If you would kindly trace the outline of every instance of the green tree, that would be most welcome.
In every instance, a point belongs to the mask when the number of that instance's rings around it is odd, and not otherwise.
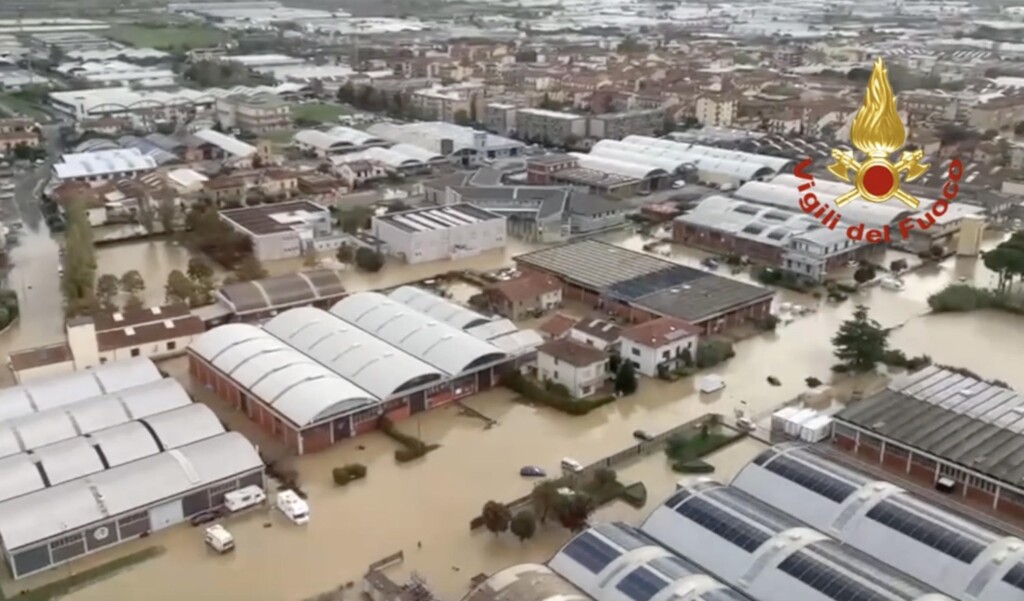
[[[265,278],[269,275],[258,259],[254,256],[250,254],[242,259],[235,271],[236,278],[240,281],[251,281]]]
[[[355,263],[360,269],[371,273],[380,271],[384,264],[384,259],[381,253],[368,247],[361,247],[357,249],[354,257]]]
[[[212,295],[214,287],[213,274],[213,269],[207,261],[198,257],[194,257],[189,260],[187,271],[187,275],[193,286],[193,296],[190,302],[192,306],[200,306],[208,304],[212,302]]]
[[[135,311],[140,310],[144,308],[144,304],[140,297],[136,296],[129,296],[124,305],[124,311]]]
[[[463,109],[458,109],[454,114],[454,120],[455,124],[465,126],[469,125],[471,122],[469,115],[467,111]]]
[[[888,349],[888,332],[868,316],[868,307],[859,304],[855,309],[852,319],[844,321],[832,339],[834,354],[840,361],[844,368],[860,373],[872,371],[878,363],[882,362]]]
[[[174,231],[175,222],[177,213],[177,209],[173,201],[169,200],[162,200],[159,204],[158,211],[158,215],[161,226],[164,233],[170,233]]]
[[[165,299],[168,304],[176,304],[181,303],[191,305],[192,301],[196,296],[195,285],[191,279],[180,270],[173,270],[168,276],[165,288]]]
[[[853,277],[858,284],[862,284],[868,282],[876,277],[876,269],[869,263],[862,263],[855,272]]]
[[[997,292],[1006,293],[1015,279],[1024,278],[1024,234],[1014,233],[1009,239],[1001,243],[997,247],[983,254],[983,264],[991,271],[998,275]]]
[[[531,498],[534,509],[534,514],[539,517],[541,524],[545,523],[549,515],[554,512],[560,496],[558,483],[552,480],[545,480],[534,487],[531,493]]]
[[[120,281],[118,277],[112,274],[103,274],[98,278],[96,286],[96,296],[102,310],[109,312],[116,312],[118,307],[115,300],[120,291]]]
[[[571,495],[562,495],[555,509],[560,523],[566,528],[573,532],[577,532],[581,531],[587,527],[590,516],[595,508],[595,504],[590,496],[580,492],[576,492]]]
[[[633,393],[637,390],[638,384],[636,373],[632,361],[622,361],[616,374],[614,385],[615,391],[624,395],[628,395]]]
[[[131,296],[138,296],[146,287],[144,280],[139,271],[135,270],[129,270],[122,275],[120,281],[122,291]]]
[[[488,501],[483,508],[482,515],[485,526],[488,530],[496,535],[500,533],[508,530],[511,520],[511,513],[507,506],[501,503],[494,501]]]
[[[362,207],[355,207],[342,211],[339,216],[339,223],[342,230],[347,233],[354,234],[366,227],[372,213],[368,208]]]
[[[65,239],[64,275],[62,281],[62,288],[66,303],[66,312],[68,317],[93,314],[100,308],[95,295],[95,280],[96,264],[94,251],[92,227],[89,223],[88,216],[84,201],[80,199],[73,199],[65,207],[66,228]]]
[[[510,527],[511,532],[522,542],[533,537],[536,531],[536,521],[533,513],[528,510],[523,510],[516,513],[511,520]]]
[[[350,244],[343,243],[338,248],[335,255],[337,260],[342,263],[349,263],[353,261],[355,252]]]

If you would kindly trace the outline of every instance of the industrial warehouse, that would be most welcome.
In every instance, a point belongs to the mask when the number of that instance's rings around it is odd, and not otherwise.
[[[0,539],[4,558],[14,578],[21,578],[138,537],[172,526],[223,504],[224,494],[248,485],[264,486],[263,464],[255,448],[241,434],[228,432],[208,407],[194,403],[176,380],[164,379],[148,358],[104,364],[86,371],[39,380],[0,392],[0,405],[5,411],[0,426]]]
[[[596,601],[658,601],[676,598],[699,601],[1024,601],[1024,541],[927,501],[889,483],[871,477],[828,446],[788,443],[765,450],[738,473],[729,486],[701,476],[679,482],[676,492],[650,514],[639,529],[619,522],[594,525],[575,537],[549,560],[547,567],[565,581],[561,584],[542,566],[527,564],[503,570],[477,587],[463,601],[501,600],[540,601],[564,594],[568,599],[582,594]],[[527,588],[526,580],[537,583],[534,589]]]
[[[703,334],[714,334],[744,323],[768,316],[774,294],[771,290],[742,282],[596,240],[584,240],[523,254],[514,259],[521,272],[553,276],[563,283],[563,298],[582,302],[632,323],[644,322],[659,317],[674,317],[701,328]]]
[[[836,415],[834,441],[837,446],[904,477],[931,487],[945,478],[951,493],[950,498],[998,512],[1017,523],[1024,519],[1024,458],[1020,450],[1024,444],[1024,397],[1006,387],[933,366],[896,379],[883,391],[848,407]]]
[[[327,311],[308,306],[285,311],[261,326],[230,323],[207,332],[189,347],[189,370],[194,382],[211,390],[300,454],[324,449],[339,440],[375,429],[381,416],[396,420],[494,387],[503,370],[519,368],[542,341],[537,332],[519,330],[507,319],[491,319],[421,289],[404,286],[387,295],[365,291],[347,296]]]

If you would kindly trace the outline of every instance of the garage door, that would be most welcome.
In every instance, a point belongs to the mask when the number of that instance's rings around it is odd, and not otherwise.
[[[177,500],[166,504],[155,507],[150,510],[151,523],[153,531],[157,531],[180,522],[184,520],[182,500]]]

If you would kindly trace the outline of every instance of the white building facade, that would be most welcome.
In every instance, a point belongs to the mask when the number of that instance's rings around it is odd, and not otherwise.
[[[372,234],[386,244],[389,252],[410,264],[470,257],[491,250],[504,248],[506,244],[506,218],[468,204],[417,209],[373,217]]]

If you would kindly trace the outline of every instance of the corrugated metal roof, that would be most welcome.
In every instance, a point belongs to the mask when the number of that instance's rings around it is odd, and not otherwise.
[[[388,293],[388,298],[410,307],[432,318],[462,330],[487,323],[490,319],[473,310],[415,286],[401,286]]]
[[[239,433],[229,432],[173,451],[146,458],[109,470],[0,503],[0,538],[8,551],[48,539],[111,517],[126,514],[165,499],[170,499],[230,478],[262,469],[263,465],[255,448]]]

